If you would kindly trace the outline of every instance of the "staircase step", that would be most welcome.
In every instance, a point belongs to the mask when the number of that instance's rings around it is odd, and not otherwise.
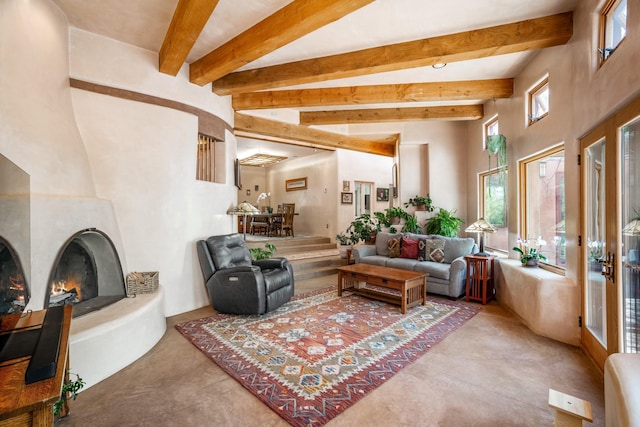
[[[346,265],[347,261],[346,259],[342,259],[338,254],[333,254],[329,256],[322,256],[291,260],[290,261],[293,267],[295,280],[302,280],[324,276],[335,274],[337,273],[337,267]]]

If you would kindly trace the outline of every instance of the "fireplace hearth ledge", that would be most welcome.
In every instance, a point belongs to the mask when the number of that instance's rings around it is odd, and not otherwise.
[[[70,371],[79,375],[84,379],[87,389],[117,372],[137,360],[152,348],[162,337],[166,331],[166,319],[164,313],[164,292],[161,285],[154,294],[141,294],[134,298],[126,298],[100,310],[73,319],[71,323],[70,338]]]

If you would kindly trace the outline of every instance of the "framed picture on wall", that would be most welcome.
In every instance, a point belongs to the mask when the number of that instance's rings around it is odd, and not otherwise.
[[[285,185],[285,187],[286,191],[303,190],[307,188],[307,177],[302,177],[304,178],[299,178],[288,180],[286,180]]]
[[[346,180],[343,180],[342,184],[342,191],[345,192],[349,192],[350,190],[350,181]]]
[[[389,201],[389,189],[387,188],[377,188],[376,191],[376,200],[379,201]]]
[[[342,204],[352,204],[353,202],[353,193],[349,192],[342,192],[341,195],[341,200]]]

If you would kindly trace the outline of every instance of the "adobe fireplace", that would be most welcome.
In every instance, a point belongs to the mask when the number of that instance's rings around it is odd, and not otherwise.
[[[19,257],[14,249],[4,238],[0,237],[0,316],[23,311],[30,297],[29,289],[24,278],[24,274]]]
[[[49,281],[49,291],[46,296],[45,307],[50,307],[62,305],[74,305],[73,318],[78,317],[93,311],[98,310],[119,300],[126,296],[124,278],[119,258],[112,242],[107,235],[96,229],[92,228],[78,232],[67,241],[58,254]]]

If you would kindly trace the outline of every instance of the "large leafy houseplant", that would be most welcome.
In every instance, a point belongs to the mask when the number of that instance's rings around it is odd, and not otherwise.
[[[375,240],[375,236],[381,228],[380,223],[370,214],[362,214],[353,220],[347,230],[351,234],[354,244],[363,241],[367,243]]]
[[[455,216],[456,210],[449,210],[441,208],[440,207],[438,213],[434,216],[427,219],[425,226],[425,232],[428,234],[434,234],[451,237],[456,237],[461,225],[464,221],[462,219]]]

